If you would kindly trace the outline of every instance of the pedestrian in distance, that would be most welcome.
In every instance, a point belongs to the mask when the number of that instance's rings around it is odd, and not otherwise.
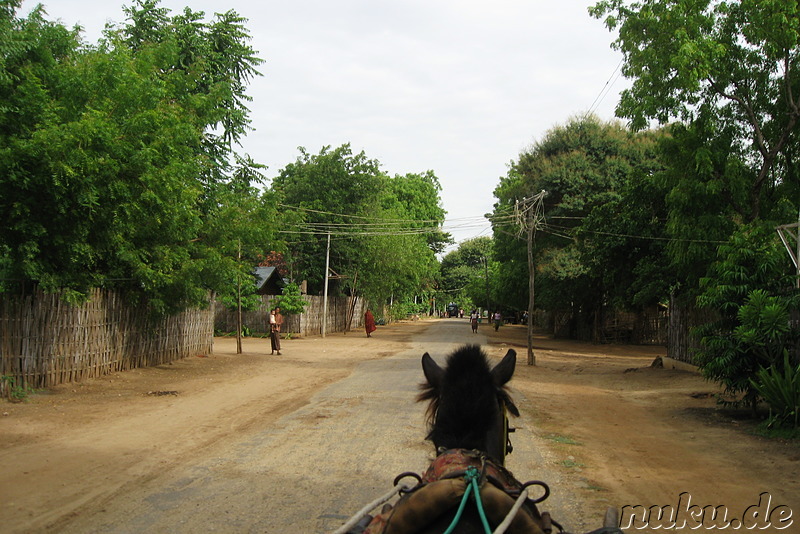
[[[275,307],[270,313],[269,320],[272,355],[277,351],[277,355],[281,355],[280,338],[280,334],[283,321],[283,317],[280,312],[280,307]]]
[[[367,309],[365,313],[364,324],[367,338],[371,337],[371,333],[376,330],[376,326],[375,322],[374,317],[370,309]]]
[[[478,315],[477,310],[473,309],[471,313],[470,314],[470,320],[472,331],[473,333],[477,333],[478,329]]]
[[[497,332],[502,322],[502,315],[499,310],[494,313],[493,318],[495,332],[496,330]]]

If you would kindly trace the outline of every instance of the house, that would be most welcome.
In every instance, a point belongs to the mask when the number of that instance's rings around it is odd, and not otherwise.
[[[266,267],[260,266],[255,269],[254,273],[256,281],[256,293],[260,295],[280,295],[283,287],[286,284],[275,267]]]

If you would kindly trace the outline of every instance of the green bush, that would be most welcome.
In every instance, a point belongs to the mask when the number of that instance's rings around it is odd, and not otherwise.
[[[774,230],[764,223],[741,227],[718,251],[718,259],[709,269],[709,276],[702,280],[702,292],[696,300],[700,308],[713,311],[713,319],[692,332],[701,338],[701,346],[694,359],[707,379],[720,383],[724,388],[724,396],[719,399],[723,404],[735,406],[749,406],[755,411],[759,397],[751,382],[760,369],[780,365],[785,348],[795,344],[799,331],[790,327],[791,314],[798,309],[798,293],[785,291],[795,283],[785,267],[785,251],[780,248],[780,241],[773,236]]]
[[[303,313],[308,303],[302,296],[298,284],[292,282],[289,283],[283,288],[280,296],[275,297],[272,302],[272,307],[279,306],[284,315],[298,314]]]
[[[27,401],[29,395],[36,392],[34,389],[27,386],[22,386],[16,385],[16,381],[15,378],[9,375],[2,375],[0,378],[0,392],[6,391],[9,401],[18,402]]]
[[[794,365],[790,362],[789,354],[785,350],[782,369],[777,364],[759,370],[755,379],[750,379],[751,385],[770,407],[770,415],[767,426],[790,426],[797,429],[800,418],[800,365]]]

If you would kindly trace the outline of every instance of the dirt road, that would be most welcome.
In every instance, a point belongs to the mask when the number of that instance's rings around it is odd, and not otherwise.
[[[419,357],[427,350],[439,360],[459,342],[480,342],[492,357],[501,357],[510,346],[521,353],[512,386],[522,412],[508,466],[521,480],[540,479],[550,483],[554,494],[543,506],[575,532],[595,528],[606,504],[676,505],[681,492],[690,492],[694,504],[727,506],[733,515],[757,503],[762,492],[800,512],[797,446],[767,441],[748,434],[748,422],[734,420],[714,407],[712,386],[693,374],[647,367],[663,349],[587,345],[537,338],[537,367],[525,366],[524,327],[503,326],[497,334],[486,325],[473,336],[466,321],[451,319],[382,326],[369,340],[359,332],[285,341],[283,356],[269,356],[269,340],[244,339],[244,354],[236,355],[233,339],[217,338],[213,355],[200,355],[157,368],[132,371],[36,394],[25,404],[3,404],[0,427],[0,521],[4,532],[130,533],[191,532],[327,532],[339,526],[349,514],[390,487],[396,473],[423,470],[433,450],[424,439],[422,407],[413,402],[420,376]]]

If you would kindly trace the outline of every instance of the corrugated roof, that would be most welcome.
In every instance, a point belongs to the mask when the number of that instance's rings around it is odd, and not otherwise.
[[[255,269],[254,273],[256,277],[256,286],[257,290],[262,289],[269,279],[275,274],[276,268],[271,266],[265,267],[260,266]]]

